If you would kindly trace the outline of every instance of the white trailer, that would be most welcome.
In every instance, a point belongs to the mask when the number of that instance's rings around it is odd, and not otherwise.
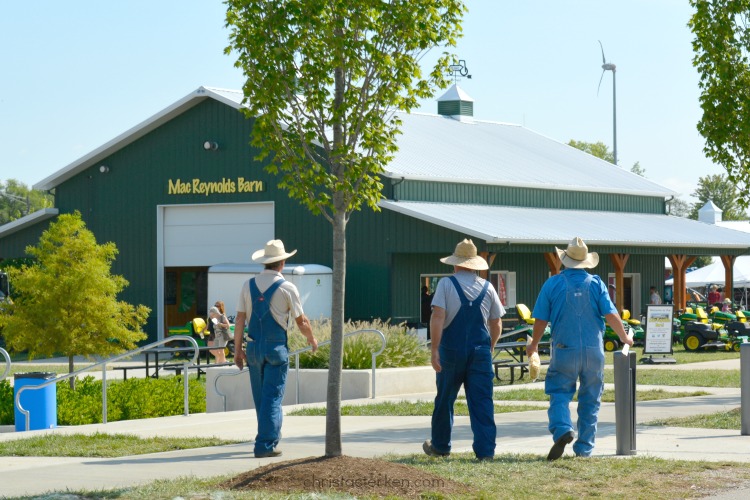
[[[311,320],[331,319],[332,281],[332,268],[315,264],[295,264],[287,263],[282,272],[284,279],[294,284],[298,288],[305,315]],[[260,264],[238,264],[227,263],[211,266],[208,270],[208,304],[209,308],[218,300],[224,301],[227,314],[233,317],[236,313],[237,303],[243,283],[259,274],[265,267]]]

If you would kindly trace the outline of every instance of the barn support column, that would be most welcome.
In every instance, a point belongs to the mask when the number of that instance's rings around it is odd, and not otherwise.
[[[734,303],[733,278],[733,267],[737,256],[727,255],[722,255],[720,257],[725,269],[725,275],[724,298],[728,298]]]
[[[616,295],[616,308],[621,313],[624,306],[624,270],[630,254],[613,253],[615,254],[610,254],[610,259],[615,269],[616,276],[615,279],[615,285],[617,290]]]
[[[482,257],[488,263],[489,269],[484,271],[479,271],[479,276],[484,279],[489,280],[490,274],[490,270],[497,255],[496,253],[484,252],[478,252],[478,255]]]
[[[685,273],[687,268],[695,261],[696,257],[692,256],[672,254],[674,255],[667,255],[672,265],[673,275],[673,304],[676,312],[680,310],[684,310],[686,306],[686,296]]]
[[[552,275],[555,275],[559,274],[560,270],[562,264],[557,253],[555,252],[544,252],[544,258]]]

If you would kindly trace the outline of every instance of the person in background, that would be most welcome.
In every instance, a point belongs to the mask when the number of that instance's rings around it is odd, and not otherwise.
[[[616,305],[616,286],[613,284],[609,284],[608,287],[608,291],[609,297],[612,303]]]
[[[431,339],[430,332],[430,318],[432,310],[431,301],[432,303],[432,296],[429,292],[429,288],[426,286],[422,286],[421,293],[421,314],[420,321],[426,325],[426,339],[429,340]]]
[[[423,442],[423,450],[428,456],[441,457],[450,455],[455,401],[462,384],[465,390],[473,438],[473,449],[478,460],[493,460],[497,430],[494,418],[492,354],[502,331],[501,318],[505,313],[496,291],[489,282],[477,276],[476,271],[490,268],[485,259],[478,255],[476,247],[471,240],[465,239],[458,243],[453,254],[439,260],[454,267],[454,274],[439,281],[433,297],[431,323],[432,340],[431,347],[432,356],[431,362],[436,374],[437,391],[431,423],[431,438]]]
[[[655,286],[651,286],[650,289],[650,298],[649,303],[653,305],[657,305],[662,304],[662,301],[660,296],[657,291]]]
[[[211,350],[211,352],[214,356],[217,363],[226,363],[225,347],[230,340],[230,335],[229,331],[230,325],[229,321],[225,314],[225,307],[223,301],[217,301],[213,307],[209,310],[209,318],[208,327],[210,334],[208,344],[214,347],[219,347],[219,349]]]
[[[538,351],[538,345],[547,325],[551,323],[551,358],[545,381],[545,392],[550,398],[548,413],[549,427],[554,443],[548,455],[547,460],[555,460],[561,457],[567,444],[572,443],[575,437],[569,406],[575,393],[578,380],[578,438],[573,447],[576,456],[589,457],[593,451],[602,392],[604,387],[603,376],[605,358],[603,349],[604,317],[623,344],[633,345],[632,335],[625,332],[622,321],[606,290],[604,283],[599,276],[589,274],[586,270],[597,266],[600,258],[596,252],[589,253],[586,245],[581,238],[575,237],[564,250],[555,248],[565,269],[560,273],[552,276],[544,283],[535,304],[533,315],[535,319],[532,339],[527,346],[526,351],[529,358]]]
[[[718,286],[716,284],[712,284],[709,289],[710,289],[707,299],[708,305],[709,307],[715,305],[720,307],[721,301],[721,294],[718,290]]]
[[[720,309],[724,312],[731,312],[732,310],[732,303],[731,299],[727,298],[725,298],[722,305],[722,309]]]
[[[235,364],[241,371],[247,362],[258,427],[254,445],[255,458],[276,457],[283,453],[276,448],[280,440],[283,415],[281,405],[284,395],[289,362],[288,338],[287,333],[292,318],[314,353],[317,349],[317,340],[313,334],[312,327],[303,310],[297,287],[283,278],[282,272],[287,258],[293,256],[297,251],[286,252],[282,240],[270,240],[263,249],[252,253],[252,260],[266,266],[260,274],[244,283],[239,297],[235,322]],[[245,352],[241,348],[246,319],[249,320],[248,332],[249,338]]]

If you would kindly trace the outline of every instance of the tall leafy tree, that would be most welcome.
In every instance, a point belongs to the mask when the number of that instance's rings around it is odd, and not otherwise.
[[[610,150],[606,144],[600,141],[593,143],[582,141],[578,141],[571,139],[568,143],[568,145],[611,163],[614,163],[614,153]],[[631,167],[630,171],[640,176],[645,177],[645,168],[641,167],[638,161]]]
[[[668,213],[675,216],[680,217],[689,218],[692,210],[690,203],[680,198],[675,197],[668,202]]]
[[[4,183],[0,180],[0,225],[4,224],[44,208],[53,207],[53,202],[52,196],[44,192],[28,188],[25,184],[13,179],[9,179]]]
[[[74,356],[111,355],[135,348],[137,342],[146,338],[142,328],[150,311],[145,305],[136,306],[117,300],[117,295],[129,284],[124,277],[110,274],[111,265],[117,253],[114,243],[97,244],[94,236],[77,213],[62,215],[43,233],[37,246],[28,246],[25,251],[35,260],[35,264],[8,269],[13,289],[12,303],[6,305],[0,314],[0,323],[8,348],[18,351],[27,350],[30,358],[45,357],[62,354],[68,357],[70,372],[74,371]]]
[[[739,195],[737,201],[745,209],[750,203],[750,102],[750,69],[748,55],[750,48],[750,0],[689,0],[695,12],[688,24],[695,36],[693,43],[694,55],[693,63],[700,75],[699,86],[701,90],[700,103],[703,113],[697,128],[706,141],[704,151],[707,157],[724,168],[730,181],[736,185]]]
[[[614,164],[614,153],[610,151],[607,145],[601,141],[593,143],[582,141],[578,141],[571,139],[568,143],[568,145],[597,157],[606,161]]]
[[[281,176],[279,185],[313,213],[322,215],[332,224],[333,246],[332,338],[327,396],[326,456],[341,456],[340,412],[346,257],[346,227],[353,212],[365,206],[377,211],[382,188],[379,176],[396,151],[396,139],[401,123],[395,110],[408,111],[418,106],[418,99],[432,97],[436,87],[445,87],[449,55],[443,52],[428,75],[424,75],[419,63],[422,56],[434,47],[453,47],[461,31],[461,19],[466,7],[458,0],[227,0],[226,22],[231,31],[226,53],[237,52],[237,64],[246,76],[244,91],[248,116],[255,117],[252,143],[261,149],[260,159],[270,158],[268,170]]]
[[[739,202],[737,189],[734,183],[721,173],[698,178],[698,185],[692,195],[700,201],[694,203],[689,218],[697,220],[699,209],[703,207],[709,199],[723,211],[722,216],[722,220],[742,220],[747,219],[747,214]]]

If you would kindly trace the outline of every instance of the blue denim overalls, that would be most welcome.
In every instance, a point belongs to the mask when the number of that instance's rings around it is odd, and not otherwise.
[[[573,429],[569,406],[576,390],[576,382],[580,377],[580,385],[578,389],[578,437],[572,448],[577,456],[590,456],[594,446],[600,400],[603,389],[604,354],[602,344],[603,324],[600,313],[592,304],[591,289],[593,277],[587,273],[584,281],[576,282],[563,271],[562,276],[565,281],[566,305],[557,323],[552,325],[552,355],[545,382],[545,391],[550,397],[549,416],[549,429],[555,441]]]
[[[435,399],[432,421],[432,445],[439,453],[449,453],[451,449],[451,436],[454,413],[454,405],[460,386],[464,384],[472,431],[474,436],[473,449],[477,457],[494,457],[496,434],[496,427],[494,419],[493,380],[490,346],[490,336],[480,307],[490,283],[486,282],[482,292],[472,301],[468,301],[456,277],[449,277],[457,291],[461,301],[461,307],[447,328],[443,330],[439,349],[441,372],[436,374],[437,395]]]
[[[254,447],[254,454],[264,454],[273,450],[278,445],[283,416],[281,405],[283,399],[288,368],[288,351],[286,330],[276,322],[270,310],[270,300],[284,280],[277,280],[262,294],[258,288],[253,277],[249,282],[252,304],[252,310],[249,325],[249,335],[251,340],[247,343],[246,354],[253,398],[256,410],[258,429]]]

